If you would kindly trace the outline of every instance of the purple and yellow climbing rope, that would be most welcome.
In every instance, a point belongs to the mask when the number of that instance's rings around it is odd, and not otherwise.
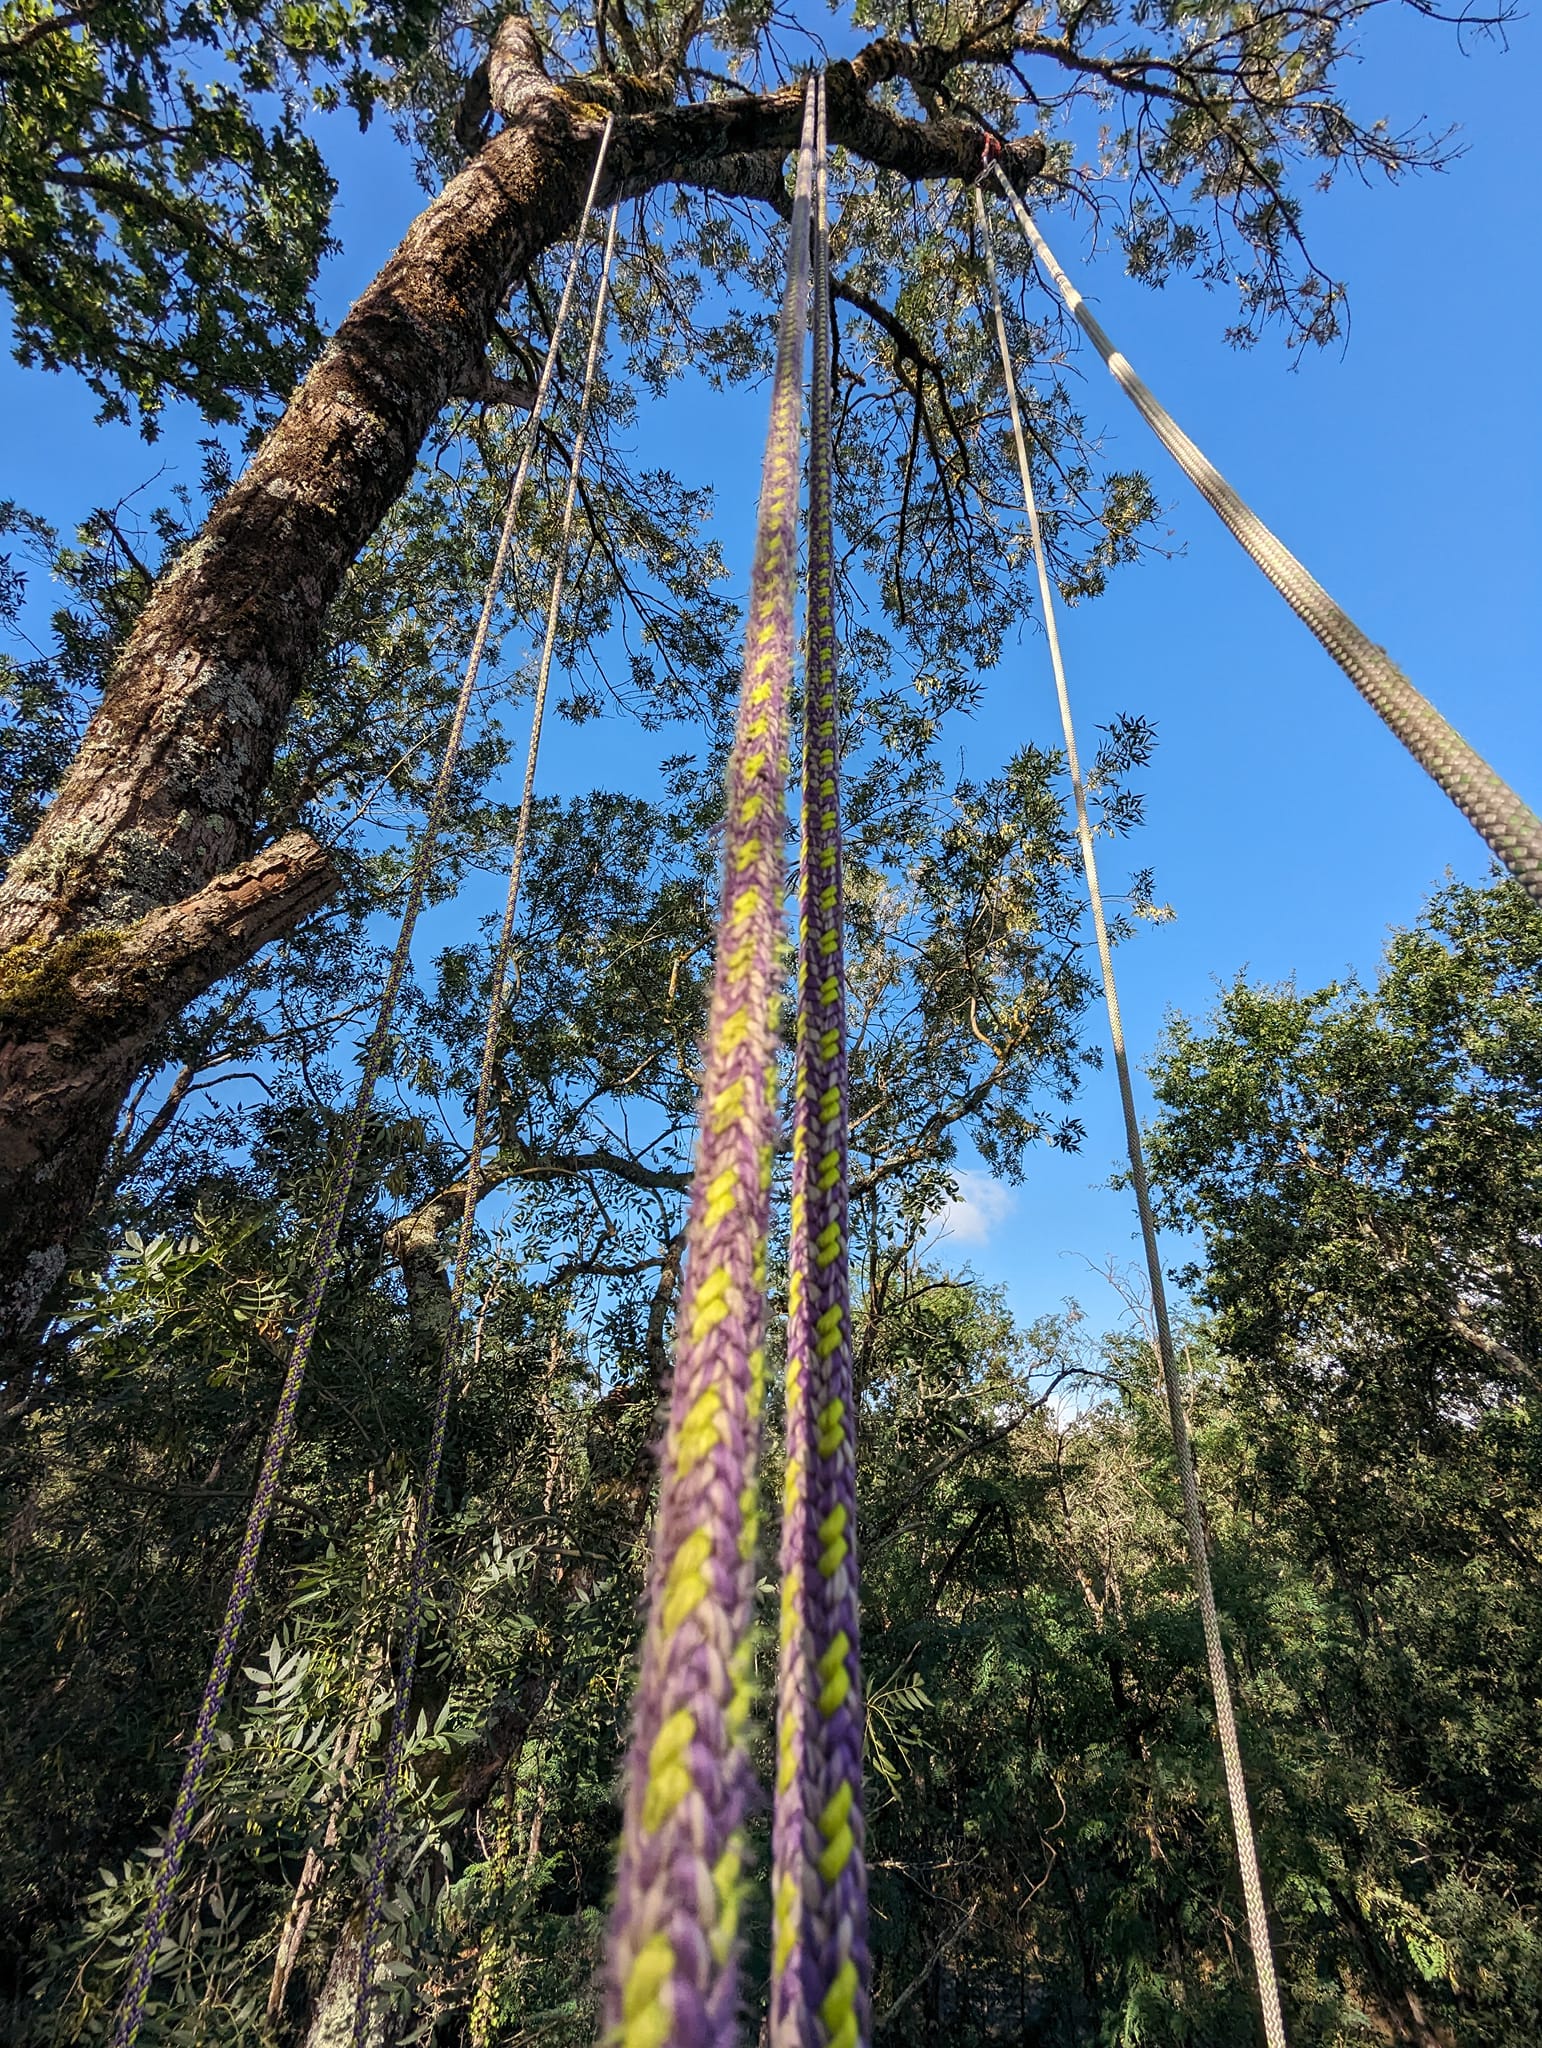
[[[723,876],[670,1411],[663,1444],[647,1616],[629,1758],[616,1892],[605,1965],[605,2039],[621,2048],[730,2048],[736,2034],[743,1826],[752,1778],[743,1736],[751,1704],[751,1621],[757,1536],[757,1464],[764,1382],[765,1246],[775,1134],[776,1015],[782,934],[789,686],[792,663],[814,101],[811,84],[806,103],[760,500],[741,695],[727,774]]]
[[[814,350],[809,463],[809,581],[802,765],[797,1024],[793,1117],[784,1483],[773,1850],[772,2048],[857,2048],[869,2038],[869,1979],[861,1763],[863,1737],[855,1534],[856,1482],[847,1209],[847,1116],[839,724],[835,671],[831,510],[830,308],[823,87],[818,106],[813,302]]]
[[[493,613],[582,256],[582,249],[612,134],[612,121],[606,120],[575,240],[574,253],[528,424],[525,447],[509,496],[480,615],[409,879],[406,901],[372,1032],[317,1229],[311,1283],[299,1316],[275,1415],[266,1443],[219,1635],[114,2028],[112,2048],[132,2048],[143,2024],[152,1978],[194,1829],[205,1776],[241,1635],[254,1593],[260,1556],[294,1430],[303,1386],[359,1163],[375,1091],[388,1061],[395,1008],[411,957],[411,945],[448,808],[456,768]]]

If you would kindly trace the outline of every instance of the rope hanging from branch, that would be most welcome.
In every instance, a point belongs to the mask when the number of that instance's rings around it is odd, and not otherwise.
[[[195,1824],[199,1801],[240,1638],[254,1592],[260,1556],[294,1430],[301,1393],[360,1158],[375,1091],[389,1056],[392,1022],[446,814],[466,724],[581,261],[585,238],[612,134],[612,121],[606,121],[576,235],[573,255],[528,423],[525,445],[510,493],[467,665],[409,878],[407,896],[373,1031],[364,1054],[357,1093],[343,1130],[315,1241],[311,1283],[299,1316],[275,1416],[266,1442],[223,1621],[114,2029],[114,2048],[132,2048],[143,2022],[152,1978]]]
[[[618,2048],[728,2048],[736,2041],[768,1240],[774,1140],[803,361],[812,246],[814,345],[773,1882],[771,2048],[861,2048],[871,2034],[862,1792],[840,768],[832,595],[830,280],[824,82],[806,88],[737,719],[727,770],[723,879],[674,1367],[605,1976],[607,2037]],[[133,2048],[196,1818],[584,251],[613,123],[606,121],[467,664],[415,855],[405,909],[317,1230],[313,1271],[262,1461],[230,1596],[114,2031],[115,2048]],[[434,1512],[490,1131],[517,903],[618,222],[611,208],[595,302],[491,992],[449,1300],[448,1326],[411,1549],[394,1704],[365,1898],[353,2041],[367,2037],[424,1614]],[[1148,424],[1257,565],[1534,899],[1542,902],[1542,822],[1376,648],[1231,488],[1141,381],[1081,300],[997,162],[990,164],[1033,252]],[[989,224],[974,192],[1074,801],[1268,2048],[1285,2048],[1285,2030],[1072,714]]]
[[[1063,300],[1139,412],[1252,559],[1400,741],[1468,819],[1497,858],[1506,865],[1537,902],[1542,903],[1542,821],[1425,697],[1381,649],[1367,637],[1241,498],[1167,412],[1109,338],[1051,252],[1029,210],[993,158],[990,166],[1014,211],[1026,240],[1056,285]]]
[[[1270,2048],[1285,2048],[1286,2041],[1261,1874],[1225,1654],[1216,1608],[1205,1530],[1151,1202],[1086,795],[1058,631],[1057,620],[996,269],[993,238],[980,191],[976,187],[973,205],[984,251],[998,343],[1075,808],[1077,833],[1093,924],[1156,1330],[1157,1346],[1182,1495],[1191,1569],[1201,1615],[1204,1641],[1266,2041]]]
[[[743,1827],[752,1779],[744,1738],[751,1704],[751,1622],[758,1528],[758,1456],[763,1399],[766,1241],[775,1139],[776,1028],[782,935],[789,690],[793,650],[801,416],[815,116],[813,83],[807,89],[758,517],[740,701],[727,772],[723,873],[672,1390],[663,1446],[646,1620],[629,1755],[616,1889],[605,1963],[605,2038],[626,2048],[730,2048],[736,2037]]]
[[[809,472],[809,559],[802,762],[798,961],[787,1335],[784,1502],[781,1536],[776,1765],[773,1839],[771,2048],[852,2048],[869,2038],[869,1967],[861,1769],[864,1723],[859,1657],[854,1393],[848,1247],[846,1026],[839,729],[833,614],[830,284],[824,89],[817,86],[812,320],[814,333]]]
[[[461,1345],[461,1323],[498,1075],[498,1046],[508,999],[509,968],[549,682],[556,640],[593,389],[602,350],[619,208],[613,205],[609,217],[576,422],[533,706],[525,772],[501,925],[492,965],[490,994],[462,1208],[452,1269],[446,1345],[437,1386],[427,1459],[417,1505],[391,1726],[366,1892],[354,2025],[355,2048],[364,2048],[374,1988],[375,1953],[383,1918],[397,1823],[401,1772],[411,1728],[411,1708],[421,1636],[433,1514]]]

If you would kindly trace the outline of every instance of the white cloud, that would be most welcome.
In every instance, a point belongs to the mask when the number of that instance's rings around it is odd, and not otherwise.
[[[938,1234],[954,1244],[982,1246],[988,1242],[998,1225],[1010,1215],[1015,1203],[1013,1191],[984,1170],[966,1169],[956,1172],[959,1195],[938,1214]]]

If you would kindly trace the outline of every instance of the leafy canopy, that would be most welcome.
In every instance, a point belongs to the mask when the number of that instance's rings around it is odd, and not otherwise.
[[[248,403],[270,401],[294,384],[320,341],[310,291],[327,250],[334,185],[311,127],[314,113],[346,104],[366,123],[392,63],[417,49],[437,10],[426,0],[322,0],[189,0],[148,6],[112,0],[5,0],[0,7],[0,286],[10,298],[18,361],[80,371],[111,419],[137,414],[150,430],[167,401],[185,398],[211,420],[234,419]]]
[[[328,240],[333,186],[317,116],[346,107],[364,123],[385,97],[431,191],[462,165],[478,131],[466,90],[507,7],[474,0],[199,0],[142,7],[103,0],[2,0],[0,29],[0,287],[10,297],[19,359],[82,372],[109,415],[153,422],[168,401],[186,399],[215,421],[269,406],[289,390],[320,342],[311,292]],[[1308,245],[1302,191],[1349,171],[1389,175],[1445,159],[1441,137],[1357,111],[1346,83],[1367,18],[1386,5],[1433,13],[1423,0],[1341,0],[1240,8],[1214,0],[1157,6],[1066,0],[1051,8],[861,3],[827,26],[735,0],[716,7],[643,0],[588,10],[541,2],[529,18],[557,73],[633,76],[666,101],[777,88],[808,65],[882,35],[905,40],[916,57],[872,96],[880,109],[933,122],[968,119],[1007,135],[1038,133],[1048,149],[1042,198],[1073,202],[1114,238],[1133,273],[1154,285],[1183,270],[1236,294],[1232,338],[1251,341],[1273,319],[1300,342],[1324,342],[1340,331],[1344,286],[1320,268]],[[862,172],[850,184],[839,238],[850,292],[898,317],[879,323],[928,452],[941,457],[954,435],[928,297],[972,252],[965,208],[937,204],[894,174]],[[764,320],[740,307],[701,337],[690,271],[760,287],[759,239],[713,199],[663,202],[680,220],[669,254],[677,289],[659,297],[648,352],[656,363],[734,359]],[[1497,14],[1463,11],[1465,25],[1496,26]]]
[[[1515,882],[1488,889],[1454,885],[1438,895],[1418,927],[1395,938],[1373,989],[1350,982],[1307,992],[1234,984],[1206,1031],[1178,1022],[1157,1065],[1157,1089],[1164,1113],[1152,1136],[1152,1171],[1167,1186],[1170,1218],[1202,1235],[1205,1263],[1194,1271],[1228,1348],[1333,1426],[1372,1438],[1390,1410],[1443,1444],[1478,1404],[1537,1397],[1542,1336],[1542,1018],[1535,993],[1542,964],[1542,916]]]

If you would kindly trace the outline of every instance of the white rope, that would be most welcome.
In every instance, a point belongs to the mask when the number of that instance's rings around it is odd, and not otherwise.
[[[374,1953],[384,1915],[385,1895],[397,1823],[397,1805],[421,1635],[434,1510],[450,1415],[475,1224],[485,1178],[484,1163],[492,1122],[500,1034],[508,1003],[509,970],[546,703],[594,385],[601,355],[620,210],[611,206],[576,422],[534,702],[524,781],[501,926],[495,950],[472,1135],[450,1289],[446,1335],[423,1480],[419,1495],[393,1716],[367,1888],[353,2031],[354,2048],[366,2043],[375,1984]],[[590,206],[586,205],[547,359],[547,372],[552,368],[581,264]],[[510,502],[518,504],[537,438],[538,417],[533,417]],[[598,185],[599,167],[590,186],[590,204]],[[491,576],[500,576],[501,549]],[[491,614],[484,605],[482,628]],[[542,397],[550,381],[543,374]]]
[[[1064,302],[1147,423],[1257,565],[1396,736],[1466,816],[1491,849],[1538,902],[1542,904],[1542,821],[1327,593],[1235,491],[1171,417],[1112,342],[1056,260],[1024,202],[1007,181],[998,162],[991,165],[1032,250],[1054,282]]]
[[[465,691],[474,686],[484,654],[506,561],[520,511],[530,466],[539,441],[539,427],[558,360],[560,338],[567,319],[582,260],[583,248],[613,133],[614,116],[607,116],[575,238],[573,258],[568,270],[528,421],[521,456],[510,491],[467,664]]]
[[[993,240],[980,191],[975,190],[976,219],[982,238],[1019,469],[1075,807],[1077,831],[1092,917],[1156,1328],[1158,1350],[1182,1494],[1191,1568],[1200,1610],[1206,1654],[1266,2041],[1270,2048],[1287,2048],[1261,1875],[1227,1665],[1216,1606],[1204,1522],[1175,1351],[1098,871],[1092,830],[1058,632],[1057,619],[997,277]]]

